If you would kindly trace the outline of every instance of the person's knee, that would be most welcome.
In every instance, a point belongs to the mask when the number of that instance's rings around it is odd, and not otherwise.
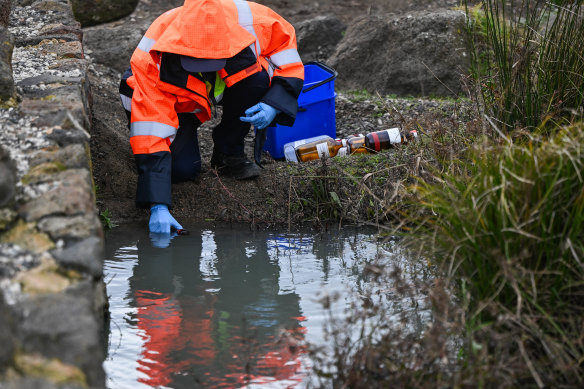
[[[176,183],[195,180],[199,174],[201,170],[201,160],[200,159],[189,162],[191,163],[174,164],[172,170],[172,182]]]

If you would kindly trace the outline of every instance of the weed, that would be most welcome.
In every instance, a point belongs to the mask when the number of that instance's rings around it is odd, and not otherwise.
[[[104,209],[106,210],[101,211],[99,215],[100,215],[100,219],[103,225],[106,229],[111,229],[118,226],[117,225],[117,224],[112,221],[112,215],[109,209]]]
[[[346,94],[354,101],[360,101],[371,100],[372,98],[372,94],[368,91],[365,89],[361,89],[363,90],[355,90],[347,91]]]
[[[578,300],[584,292],[584,190],[584,124],[579,123],[584,97],[584,20],[580,1],[521,1],[485,0],[482,9],[465,6],[468,15],[474,82],[471,86],[478,116],[463,127],[453,120],[408,121],[399,116],[402,129],[415,128],[423,135],[421,144],[346,162],[338,158],[330,164],[348,179],[343,185],[358,186],[359,198],[346,196],[341,189],[328,187],[341,199],[345,219],[354,216],[351,209],[358,208],[371,220],[396,222],[404,237],[403,246],[421,255],[436,272],[437,281],[428,294],[432,307],[431,325],[421,333],[406,333],[413,314],[405,311],[395,327],[390,319],[373,325],[365,319],[376,313],[385,314],[384,307],[374,299],[381,294],[372,292],[360,297],[373,304],[355,305],[350,320],[328,330],[335,346],[332,365],[315,366],[320,376],[332,379],[335,387],[579,387],[584,382],[582,324],[584,310]],[[399,283],[392,290],[408,299],[415,291]],[[360,93],[357,97],[368,101],[369,95]],[[346,332],[357,334],[357,339],[346,336]],[[381,281],[387,273],[379,271]],[[383,176],[394,169],[395,175]]]

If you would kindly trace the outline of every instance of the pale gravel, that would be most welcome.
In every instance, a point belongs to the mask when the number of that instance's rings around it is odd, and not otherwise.
[[[51,189],[51,185],[46,183],[37,185],[23,185],[21,179],[30,169],[29,161],[41,150],[54,144],[47,136],[52,132],[54,128],[38,127],[33,124],[37,118],[30,115],[23,116],[17,108],[0,108],[0,142],[8,151],[16,166],[17,180],[17,201],[28,201],[39,196]],[[63,71],[51,68],[57,60],[57,54],[49,53],[38,46],[15,47],[13,51],[12,64],[14,81],[15,81],[17,93],[22,94],[23,90],[17,83],[30,78],[45,75],[67,78],[78,77],[82,75],[81,70]],[[12,10],[9,28],[10,33],[16,38],[26,38],[38,34],[42,27],[55,21],[55,15],[54,11],[40,12],[29,6],[25,7],[17,7]],[[44,83],[40,82],[35,85],[27,86],[27,90],[37,89],[42,90],[47,87]]]

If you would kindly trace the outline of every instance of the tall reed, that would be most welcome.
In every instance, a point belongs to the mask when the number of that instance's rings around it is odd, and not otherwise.
[[[470,31],[475,36],[472,40],[471,58],[473,74],[480,85],[480,93],[486,113],[504,130],[541,128],[541,122],[563,123],[583,107],[584,100],[584,14],[581,0],[557,0],[553,1],[535,0],[508,1],[504,0],[483,0],[484,23],[481,27],[485,30],[486,42],[477,42],[477,24],[466,1],[464,5],[467,11]]]

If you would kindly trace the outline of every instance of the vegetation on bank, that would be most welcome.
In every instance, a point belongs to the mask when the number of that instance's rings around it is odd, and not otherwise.
[[[469,100],[447,100],[432,109],[426,109],[420,117],[414,112],[399,112],[393,103],[403,104],[405,99],[368,95],[366,101],[381,107],[382,112],[390,114],[392,119],[405,131],[417,130],[420,140],[404,146],[400,146],[375,154],[356,154],[346,157],[296,164],[284,164],[277,167],[283,176],[289,177],[288,224],[307,222],[319,227],[337,223],[341,225],[347,223],[368,224],[390,231],[395,231],[395,225],[403,219],[401,212],[410,206],[407,200],[412,196],[406,188],[414,182],[413,177],[430,177],[424,163],[433,165],[442,163],[450,158],[453,151],[458,152],[468,146],[466,135],[469,131],[479,131],[476,121],[471,116],[472,108]],[[356,93],[356,100],[366,97],[363,91]],[[362,130],[349,129],[355,133]]]
[[[403,234],[403,246],[426,261],[435,272],[434,281],[424,284],[433,310],[429,326],[420,333],[409,333],[407,311],[397,325],[379,322],[374,326],[366,319],[380,313],[379,294],[364,298],[348,321],[330,332],[335,344],[333,365],[316,365],[319,375],[333,379],[337,387],[578,387],[584,384],[583,305],[579,302],[584,292],[584,125],[582,121],[584,86],[584,12],[581,1],[524,1],[484,0],[478,9],[466,6],[472,61],[470,94],[476,107],[476,118],[447,128],[442,120],[438,125],[415,123],[424,135],[423,142],[392,154],[391,165],[381,155],[344,166],[340,159],[321,168],[341,171],[337,178],[323,170],[320,181],[306,180],[314,189],[320,204],[328,204],[326,216],[349,217],[352,209],[369,206],[373,212],[365,222],[392,221],[392,230]],[[383,269],[383,264],[370,264],[370,275],[382,283],[393,283],[392,292],[411,298],[421,285],[404,285],[398,269]],[[344,197],[340,192],[347,182],[360,188],[362,196]],[[363,325],[357,341],[340,329]],[[356,179],[355,166],[369,166],[369,171]],[[363,219],[362,211],[354,217]]]

